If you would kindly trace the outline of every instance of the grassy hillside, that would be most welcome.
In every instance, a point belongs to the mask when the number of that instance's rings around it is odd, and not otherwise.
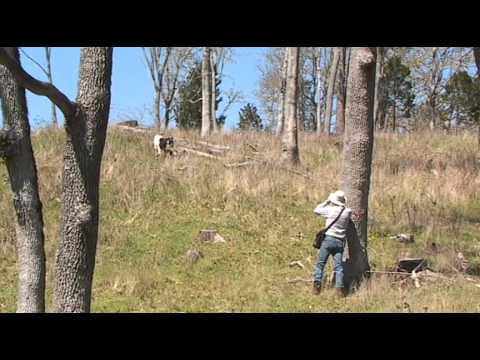
[[[392,271],[399,255],[427,256],[431,268],[450,277],[450,281],[424,282],[416,289],[411,281],[401,286],[384,276],[377,275],[357,293],[346,299],[337,299],[329,289],[319,297],[311,296],[311,284],[306,282],[289,283],[290,278],[310,279],[317,253],[311,246],[313,235],[323,223],[311,212],[339,183],[341,164],[341,145],[337,139],[318,138],[309,134],[300,135],[302,167],[295,173],[267,166],[227,169],[223,162],[238,162],[248,157],[277,158],[279,140],[267,134],[245,133],[213,138],[211,142],[231,146],[226,160],[220,161],[188,155],[165,159],[155,157],[151,144],[152,136],[110,129],[102,168],[100,233],[93,294],[92,312],[364,312],[398,312],[408,303],[411,311],[454,312],[479,312],[480,278],[480,228],[479,161],[475,136],[422,133],[410,136],[380,135],[376,138],[370,202],[369,256],[374,271]],[[48,308],[52,309],[53,264],[59,233],[63,131],[47,130],[33,137],[39,171],[41,196],[44,207],[48,277]],[[16,273],[14,221],[12,202],[5,166],[1,165],[0,173],[0,312],[15,312]],[[197,244],[194,240],[200,229],[215,228],[228,242],[215,244]],[[401,244],[388,237],[399,232],[415,233],[415,244]],[[205,256],[192,266],[185,258],[186,251],[193,248],[200,249]],[[461,251],[470,263],[467,275],[458,273],[456,256]],[[197,134],[172,132],[177,137],[194,140]],[[290,267],[289,262],[301,260],[306,268]],[[438,251],[431,250],[432,242],[436,243]]]

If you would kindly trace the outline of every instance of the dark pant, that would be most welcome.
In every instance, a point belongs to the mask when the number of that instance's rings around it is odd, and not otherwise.
[[[344,244],[342,240],[336,238],[331,236],[326,236],[323,242],[319,251],[319,256],[314,275],[314,283],[321,283],[323,276],[324,269],[327,262],[329,256],[332,255],[334,263],[334,270],[336,274],[335,279],[335,288],[343,288],[343,274],[342,257],[344,248]]]

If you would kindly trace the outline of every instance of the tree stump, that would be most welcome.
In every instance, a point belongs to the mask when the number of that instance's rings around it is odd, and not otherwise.
[[[216,234],[217,234],[216,230],[201,230],[197,238],[199,241],[204,242],[213,242]]]
[[[204,257],[203,253],[200,251],[195,249],[191,249],[187,251],[186,255],[186,259],[192,264],[197,262],[200,258]]]
[[[224,243],[226,242],[224,238],[218,234],[216,230],[206,229],[205,230],[201,230],[197,238],[198,241],[205,242],[220,243]]]
[[[426,263],[426,259],[422,258],[402,258],[398,260],[397,269],[396,271],[401,272],[406,272],[410,273],[414,270],[417,272],[425,269],[427,264]]]

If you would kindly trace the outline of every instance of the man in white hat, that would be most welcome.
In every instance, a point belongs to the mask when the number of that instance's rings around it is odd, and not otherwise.
[[[314,287],[313,285],[314,294],[319,294],[321,290],[321,283],[325,266],[330,255],[333,257],[335,275],[335,288],[340,296],[344,296],[343,271],[342,261],[344,248],[345,248],[346,237],[352,211],[350,208],[346,207],[346,201],[344,191],[337,191],[330,194],[327,200],[320,204],[314,209],[314,213],[326,218],[326,226],[331,226],[325,234],[325,238],[321,245],[314,275]]]

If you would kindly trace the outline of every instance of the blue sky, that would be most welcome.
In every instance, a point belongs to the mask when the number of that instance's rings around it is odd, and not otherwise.
[[[112,83],[112,95],[110,121],[114,122],[129,117],[139,118],[146,126],[152,124],[153,87],[144,63],[141,47],[116,47],[114,53]],[[250,102],[259,107],[255,94],[259,77],[258,66],[262,60],[262,55],[266,48],[241,47],[233,49],[233,62],[225,65],[224,72],[225,76],[220,89],[228,89],[233,88],[242,92],[244,101],[231,106],[227,113],[227,128],[235,127],[238,121],[238,111],[246,102]],[[52,71],[54,84],[71,99],[75,100],[78,76],[80,48],[66,47],[54,47],[52,51]],[[48,125],[51,118],[51,104],[47,98],[27,92],[27,97],[30,119],[33,127]],[[22,54],[22,63],[25,69],[33,76],[41,80],[46,80],[46,76],[34,63]],[[23,47],[25,52],[41,64],[45,64],[44,47]],[[57,115],[61,118],[61,113],[57,108]],[[222,103],[218,111],[222,112]]]

